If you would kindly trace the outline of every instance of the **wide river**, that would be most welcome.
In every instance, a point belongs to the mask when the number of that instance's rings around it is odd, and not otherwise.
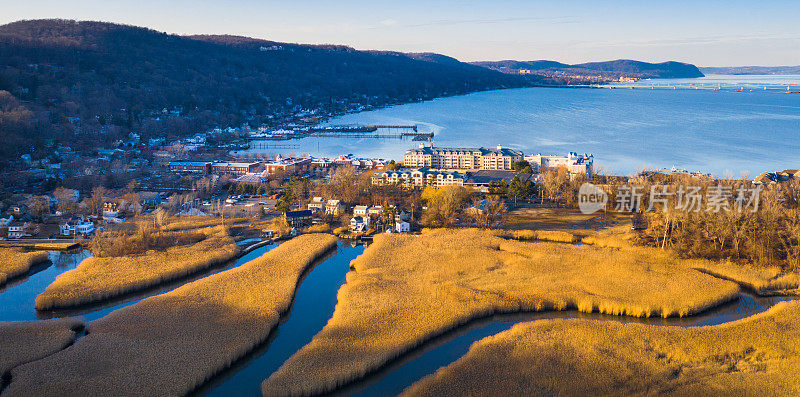
[[[795,158],[800,150],[800,93],[787,93],[786,85],[792,84],[791,91],[799,91],[800,76],[716,76],[694,79],[640,81],[635,88],[531,88],[490,91],[390,107],[378,110],[346,115],[330,120],[328,124],[418,124],[422,130],[435,132],[435,146],[504,146],[522,150],[526,153],[565,154],[571,151],[594,154],[596,166],[615,173],[629,174],[644,168],[676,168],[713,173],[717,175],[749,173],[751,178],[762,172],[800,167],[800,162]],[[289,148],[262,147],[251,151],[288,154],[309,154],[316,157],[331,157],[351,153],[359,157],[374,157],[401,160],[405,150],[418,144],[406,139],[324,138],[306,138],[280,142]],[[716,84],[729,84],[715,91]]]

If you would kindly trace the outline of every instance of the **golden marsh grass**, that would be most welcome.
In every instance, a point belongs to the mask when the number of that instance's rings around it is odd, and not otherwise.
[[[18,367],[12,373],[12,380],[7,391],[8,396],[31,395],[43,396],[64,395],[96,396],[143,395],[185,395],[265,341],[291,303],[301,275],[317,259],[336,246],[335,236],[319,234],[306,234],[287,241],[258,258],[240,266],[187,284],[168,293],[148,298],[91,323],[88,328],[89,333],[72,347],[41,360]]]
[[[502,238],[490,232],[467,229],[453,230],[424,230],[422,236],[377,234],[372,245],[352,263],[353,271],[347,275],[347,282],[338,293],[338,303],[332,317],[322,331],[307,345],[292,357],[261,386],[264,395],[307,395],[331,391],[385,365],[399,355],[436,336],[474,319],[501,312],[557,310],[576,308],[582,311],[634,316],[686,316],[720,304],[739,296],[739,285],[679,265],[679,260],[662,251],[649,248],[620,249],[538,242],[523,242]]]
[[[0,349],[0,375],[4,375],[13,368],[19,365],[43,358],[59,351],[72,344],[76,335],[76,331],[83,326],[83,322],[76,318],[59,319],[42,321],[0,322]]]
[[[565,231],[555,230],[510,230],[497,233],[500,235],[506,237],[524,241],[546,241],[568,243],[574,243],[579,239],[571,233]]]
[[[417,382],[405,391],[404,396],[436,396],[459,395],[487,396],[504,395],[544,395],[579,396],[590,395],[773,396],[798,396],[800,390],[800,302],[782,302],[763,313],[741,320],[716,326],[687,328],[625,324],[609,321],[571,320],[540,320],[517,325],[509,330],[474,343],[466,355],[454,363]]]
[[[761,295],[786,294],[800,295],[800,276],[796,273],[786,273],[781,268],[775,267],[756,267],[726,262],[697,261],[697,264],[693,264],[693,268],[717,277],[734,281]]]
[[[142,255],[115,257],[90,257],[83,260],[77,268],[61,274],[36,300],[36,309],[41,310],[63,308],[98,302],[132,292],[145,289],[231,260],[237,255],[239,249],[223,227],[203,229],[207,236],[204,240],[192,245],[171,247],[164,251],[149,251]]]
[[[7,280],[26,274],[33,266],[48,261],[48,256],[47,252],[40,251],[32,252],[25,252],[21,249],[9,248],[0,248],[0,286],[4,285]]]

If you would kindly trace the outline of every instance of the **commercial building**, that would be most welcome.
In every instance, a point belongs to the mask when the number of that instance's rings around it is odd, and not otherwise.
[[[499,146],[495,148],[482,148],[434,147],[421,144],[419,148],[411,149],[404,154],[404,165],[410,167],[420,167],[454,169],[479,169],[502,170],[512,170],[515,162],[522,160],[525,155],[520,151]]]
[[[264,173],[271,174],[280,171],[292,173],[307,169],[312,166],[313,159],[309,157],[293,158],[284,158],[278,155],[274,161],[265,163],[264,166]]]
[[[533,171],[538,172],[545,168],[555,168],[561,166],[566,167],[571,174],[585,174],[591,177],[593,170],[593,155],[583,154],[579,154],[575,152],[570,152],[567,156],[547,155],[538,154],[525,156],[524,159],[529,162]]]
[[[510,170],[483,170],[465,171],[433,170],[426,167],[414,169],[405,169],[376,172],[372,178],[372,184],[381,186],[394,184],[402,187],[411,188],[454,186],[465,186],[474,188],[480,191],[487,191],[491,182],[502,180],[509,184],[515,177],[525,180],[534,180],[533,176]]]
[[[217,173],[243,174],[256,172],[261,163],[255,162],[215,162],[211,164],[212,172]]]
[[[172,161],[168,163],[168,167],[170,171],[177,172],[188,172],[207,173],[211,173],[211,162],[195,161]]]
[[[255,162],[219,162],[197,161],[173,161],[168,163],[168,167],[171,171],[176,172],[216,173],[243,174],[256,172],[261,163]]]
[[[464,185],[466,178],[466,174],[456,171],[433,170],[427,167],[412,169],[404,169],[388,171],[380,171],[375,173],[372,178],[372,184],[381,186],[394,184],[405,187],[421,187],[430,186],[437,187],[457,185]]]

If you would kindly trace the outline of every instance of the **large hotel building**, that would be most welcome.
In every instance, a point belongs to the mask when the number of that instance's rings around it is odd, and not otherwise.
[[[497,148],[473,148],[437,147],[420,145],[420,147],[406,151],[403,162],[405,167],[422,167],[452,169],[473,169],[496,170],[512,170],[515,162],[522,160],[524,156],[521,151],[497,146]]]

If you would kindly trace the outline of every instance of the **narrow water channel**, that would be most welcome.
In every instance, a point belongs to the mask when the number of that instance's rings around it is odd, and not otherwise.
[[[80,262],[92,254],[87,250],[82,250],[70,252],[62,252],[54,251],[49,253],[51,262],[44,265],[27,276],[14,281],[0,290],[0,321],[24,321],[75,316],[82,316],[88,321],[100,318],[117,309],[131,305],[148,297],[165,293],[189,282],[236,267],[260,256],[279,244],[270,244],[256,249],[235,260],[152,288],[123,296],[100,304],[83,306],[75,309],[42,312],[35,309],[35,299],[40,294],[61,274],[77,267]]]
[[[396,395],[415,382],[464,356],[474,342],[507,330],[519,323],[545,319],[566,319],[575,318],[599,321],[614,321],[624,323],[638,323],[652,325],[690,327],[716,325],[742,319],[767,310],[778,302],[797,299],[793,297],[760,297],[744,292],[739,299],[695,316],[683,318],[640,318],[592,313],[584,313],[573,310],[558,312],[550,312],[507,314],[500,314],[470,322],[464,326],[440,336],[405,354],[387,366],[363,379],[337,391],[331,395],[386,396]]]
[[[233,396],[261,396],[260,384],[276,370],[293,354],[309,342],[325,326],[332,315],[337,301],[337,292],[344,283],[351,261],[362,253],[366,247],[340,241],[335,252],[325,258],[309,271],[298,287],[290,311],[283,316],[285,321],[280,324],[266,343],[200,389],[196,391],[195,395],[228,397]]]

